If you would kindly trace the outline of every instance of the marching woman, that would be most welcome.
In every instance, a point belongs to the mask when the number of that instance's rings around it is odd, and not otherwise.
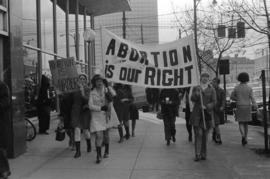
[[[247,143],[248,127],[248,122],[252,120],[251,112],[252,108],[257,109],[257,105],[255,100],[253,96],[253,93],[252,88],[247,85],[247,83],[249,80],[249,75],[245,72],[243,72],[239,74],[237,80],[241,83],[235,87],[231,95],[231,99],[235,101],[236,101],[236,109],[235,113],[236,119],[239,123],[239,129],[242,136],[242,144],[244,147]]]
[[[216,102],[216,95],[215,90],[209,83],[209,74],[207,73],[202,73],[201,76],[201,83],[200,85],[193,88],[191,96],[191,101],[192,101],[194,105],[190,120],[192,127],[193,125],[195,136],[195,160],[193,161],[206,160],[207,154],[207,140],[209,131],[213,125],[213,112]],[[203,114],[204,112],[204,116],[203,118]]]
[[[89,107],[91,111],[92,118],[90,128],[92,134],[94,135],[97,154],[96,162],[97,164],[101,162],[101,149],[103,141],[105,145],[105,157],[108,157],[109,151],[109,134],[107,128],[108,130],[108,114],[110,110],[110,101],[109,93],[106,93],[107,89],[105,85],[106,81],[104,79],[101,75],[97,74],[91,79],[92,87],[89,99]],[[111,93],[110,95],[113,96]],[[105,133],[105,138],[104,136]]]
[[[80,88],[79,90],[73,93],[72,94],[72,98],[73,104],[72,102],[71,117],[71,126],[73,127],[74,131],[74,136],[76,152],[73,158],[77,158],[81,156],[80,144],[81,138],[81,130],[83,130],[87,144],[87,152],[91,152],[91,148],[90,133],[89,129],[90,127],[90,122],[91,118],[90,111],[88,105],[88,98],[90,90],[88,86],[87,85],[87,77],[85,74],[81,74],[80,76],[79,74],[79,80],[78,84]]]

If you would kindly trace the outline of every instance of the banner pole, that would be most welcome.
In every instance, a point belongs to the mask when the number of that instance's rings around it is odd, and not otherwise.
[[[199,90],[200,96],[200,100],[202,112],[203,125],[203,129],[206,130],[206,127],[205,116],[203,102],[202,91],[201,87],[199,88],[200,92]],[[198,65],[197,50],[197,49],[198,48],[194,47],[194,43],[193,46],[194,48],[192,49],[195,49],[195,53],[196,53],[195,57],[197,64],[196,62],[197,66],[196,64],[197,69],[196,67],[197,80],[200,81],[200,76],[198,72],[199,72]],[[201,85],[199,84],[198,84],[199,86]]]
[[[104,59],[103,46],[103,39],[102,32],[103,34],[102,26],[100,26],[100,30],[101,38],[100,37],[101,41],[101,46],[102,56],[101,54],[102,58],[102,72],[106,78],[104,67],[105,67],[104,64]]]

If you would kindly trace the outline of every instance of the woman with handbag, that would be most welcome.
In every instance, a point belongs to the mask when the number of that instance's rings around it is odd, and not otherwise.
[[[255,100],[253,96],[253,93],[252,88],[247,85],[247,83],[249,80],[249,75],[245,72],[243,72],[238,75],[237,79],[240,83],[240,84],[236,86],[231,94],[231,99],[235,101],[236,101],[236,108],[235,115],[236,119],[239,123],[239,129],[242,136],[242,144],[244,147],[247,143],[248,127],[248,122],[252,120],[251,113],[252,107],[257,110],[257,105]]]
[[[191,96],[191,100],[193,103],[193,108],[190,119],[190,122],[194,129],[195,145],[195,157],[194,161],[205,160],[206,160],[207,154],[207,142],[208,134],[210,130],[213,125],[213,113],[214,107],[216,103],[216,95],[215,90],[209,83],[209,77],[210,77],[208,73],[202,73],[201,76],[201,83],[200,85],[193,88]]]

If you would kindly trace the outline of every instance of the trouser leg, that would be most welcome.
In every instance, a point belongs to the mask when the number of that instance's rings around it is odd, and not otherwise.
[[[164,116],[163,123],[164,121],[164,126],[165,140],[167,140],[167,141],[171,139],[171,135],[170,124],[170,119],[166,116]]]
[[[136,123],[136,119],[133,119],[132,122],[132,134],[133,138],[135,135],[135,131]]]
[[[207,142],[209,130],[207,128],[206,130],[202,129],[202,136],[201,151],[200,152],[201,156],[206,157],[207,155]]]
[[[124,125],[126,133],[125,137],[127,138],[125,139],[129,139],[130,135],[129,126],[129,120],[125,121],[124,120]]]
[[[202,128],[198,127],[194,127],[195,141],[195,146],[194,144],[195,148],[195,155],[200,155],[202,143],[202,132],[203,134]]]
[[[7,157],[6,150],[5,150],[2,148],[0,148],[0,175],[4,173],[5,172],[10,172],[10,169]]]
[[[175,138],[176,132],[175,124],[176,120],[176,117],[171,117],[170,120],[170,125],[171,137]]]

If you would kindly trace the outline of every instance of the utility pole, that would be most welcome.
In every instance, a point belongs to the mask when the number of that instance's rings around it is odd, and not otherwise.
[[[144,40],[143,31],[143,25],[141,23],[141,43],[144,44]]]
[[[179,29],[179,39],[181,39],[181,29]]]
[[[123,11],[123,18],[122,19],[123,23],[122,27],[123,33],[123,38],[126,39],[126,18],[125,11]]]
[[[36,14],[37,18],[36,16],[37,26],[37,48],[41,49],[42,48],[41,29],[41,5],[40,0],[36,0]],[[36,80],[37,84],[41,85],[40,84],[42,72],[42,56],[41,51],[38,51],[37,54],[37,65],[36,78],[37,78]]]

